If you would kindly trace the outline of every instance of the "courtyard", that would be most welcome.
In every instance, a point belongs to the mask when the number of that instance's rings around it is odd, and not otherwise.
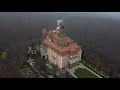
[[[81,63],[78,65],[76,65],[69,69],[68,66],[65,70],[69,73],[75,78],[103,78],[101,76],[90,69]]]

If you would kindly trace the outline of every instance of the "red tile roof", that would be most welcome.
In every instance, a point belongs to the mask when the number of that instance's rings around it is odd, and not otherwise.
[[[76,43],[69,44],[68,46],[63,47],[56,44],[47,40],[46,38],[43,42],[43,44],[45,44],[54,48],[60,52],[62,53],[65,52],[74,52],[80,49],[80,45],[79,47]]]
[[[64,38],[60,38],[58,35],[59,32],[58,31],[54,32],[56,31],[48,31],[46,35],[53,39],[53,40],[57,41],[62,40],[66,40],[69,44],[66,46],[61,46],[54,42],[48,41],[47,37],[43,42],[43,44],[45,44],[54,48],[60,52],[62,53],[65,52],[75,52],[79,50],[80,50],[80,46],[76,45],[78,44],[76,43],[68,37],[66,35]]]

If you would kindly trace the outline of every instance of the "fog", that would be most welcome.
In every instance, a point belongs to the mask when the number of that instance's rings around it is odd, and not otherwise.
[[[14,52],[13,47],[15,48],[16,46],[16,52],[18,49],[18,51],[25,46],[25,43],[26,41],[34,39],[41,40],[41,30],[44,28],[49,28],[56,27],[56,20],[60,18],[64,18],[65,27],[65,31],[69,33],[71,37],[77,41],[77,42],[83,46],[86,45],[93,49],[94,47],[96,50],[96,52],[98,52],[107,59],[105,60],[110,62],[108,63],[119,63],[120,65],[120,58],[119,54],[120,48],[119,43],[120,45],[120,31],[119,33],[120,27],[120,20],[119,22],[120,17],[120,13],[118,12],[0,12],[0,48],[2,48],[9,51],[11,49],[10,54]]]

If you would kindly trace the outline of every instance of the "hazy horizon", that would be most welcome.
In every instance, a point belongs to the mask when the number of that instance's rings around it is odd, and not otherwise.
[[[89,63],[94,63],[90,61],[93,61],[98,63],[102,61],[103,62],[101,67],[102,67],[106,70],[108,70],[111,64],[115,71],[116,70],[120,69],[120,52],[119,54],[120,48],[120,12],[0,12],[0,55],[3,51],[7,52],[7,59],[2,61],[0,56],[0,76],[3,75],[3,77],[19,77],[21,71],[21,67],[26,62],[28,54],[27,53],[27,49],[28,47],[33,45],[33,43],[38,44],[40,45],[42,40],[42,32],[43,28],[48,28],[46,29],[51,30],[54,26],[54,28],[57,27],[57,19],[64,18],[64,30],[66,34],[76,42],[79,44],[82,49],[82,60],[84,60]]]
[[[92,46],[90,47],[92,48],[96,47],[99,51],[99,47],[103,47],[106,49],[107,47],[107,50],[103,51],[100,52],[104,53],[108,53],[106,55],[106,57],[110,57],[108,58],[113,60],[110,61],[118,63],[116,62],[119,62],[120,63],[119,59],[120,59],[119,55],[119,51],[120,49],[118,45],[120,44],[118,44],[120,40],[119,34],[120,24],[120,12],[0,12],[0,47],[7,48],[9,47],[10,48],[16,44],[14,44],[15,40],[17,42],[25,41],[24,42],[29,39],[40,39],[41,37],[41,31],[43,27],[51,27],[56,26],[56,20],[60,18],[64,18],[65,26],[65,30],[71,33],[72,34],[71,36],[79,42],[86,43],[86,44],[89,43],[88,46]],[[99,45],[95,45],[96,41],[100,44]],[[108,43],[108,47],[104,45]],[[114,18],[115,20],[115,21],[113,20]]]
[[[69,15],[74,15],[79,16],[81,14],[91,15],[94,16],[104,17],[108,18],[106,17],[116,18],[120,18],[120,12],[0,12],[0,14],[3,14],[9,16],[9,14],[15,14],[13,15],[22,14],[32,14],[30,15],[34,14],[32,15],[39,14],[45,14],[49,15],[53,14],[53,15],[57,14],[58,16],[58,14],[62,15],[60,14],[66,15],[64,14]]]

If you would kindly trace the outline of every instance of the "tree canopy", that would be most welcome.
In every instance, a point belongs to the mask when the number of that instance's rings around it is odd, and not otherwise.
[[[7,58],[7,54],[8,56],[7,52],[2,52],[1,57],[2,60],[6,60]]]

